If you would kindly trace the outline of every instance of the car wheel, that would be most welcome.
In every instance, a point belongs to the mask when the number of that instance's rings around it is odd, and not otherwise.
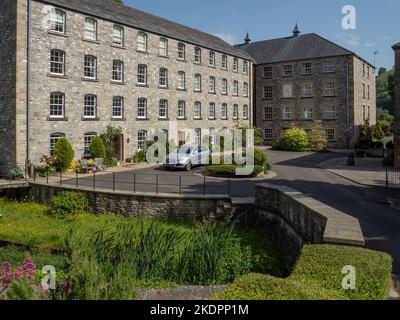
[[[187,165],[186,163],[185,170],[187,171],[191,171],[192,167],[192,165],[189,161]]]

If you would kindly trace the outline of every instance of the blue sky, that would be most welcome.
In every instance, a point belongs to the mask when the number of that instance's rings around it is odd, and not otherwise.
[[[247,0],[243,1],[231,0],[202,0],[198,2],[191,0],[124,0],[125,4],[136,8],[186,25],[219,36],[232,43],[242,42],[246,32],[248,30],[253,41],[282,37],[291,35],[296,20],[302,33],[317,33],[355,52],[372,63],[374,62],[374,51],[380,52],[376,57],[376,65],[391,68],[394,63],[394,53],[391,47],[394,43],[400,42],[400,22],[399,18],[400,6],[399,0],[293,0]],[[357,24],[355,30],[344,30],[341,23],[343,16],[341,12],[344,5],[353,5],[356,9]]]

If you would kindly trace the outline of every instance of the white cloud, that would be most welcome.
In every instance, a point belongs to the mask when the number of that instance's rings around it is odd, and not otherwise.
[[[368,48],[373,48],[377,46],[376,42],[368,42],[363,45]]]
[[[359,36],[349,33],[340,33],[342,34],[337,34],[336,37],[340,39],[350,46],[360,46],[361,44],[361,40]]]
[[[238,43],[236,36],[235,36],[231,34],[225,33],[217,33],[214,35],[220,38],[230,44],[233,45]]]

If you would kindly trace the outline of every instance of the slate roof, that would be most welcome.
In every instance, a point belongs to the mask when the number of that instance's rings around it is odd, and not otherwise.
[[[395,49],[400,48],[400,42],[394,45],[393,46],[392,48]]]
[[[327,57],[331,57],[345,55],[356,55],[356,54],[314,33],[297,36],[299,37],[289,37],[250,43],[247,45],[239,45],[237,46],[251,55],[257,64],[264,64],[290,61],[303,60]]]
[[[130,7],[118,4],[109,0],[38,0],[55,6],[80,12],[92,16],[135,28],[154,33],[193,44],[248,60],[253,60],[247,53],[229,44],[220,38],[192,28],[161,18]]]

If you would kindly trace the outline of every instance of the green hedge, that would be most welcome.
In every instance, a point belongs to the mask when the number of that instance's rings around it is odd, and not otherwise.
[[[214,295],[212,299],[221,300],[339,300],[382,300],[387,299],[389,292],[391,279],[392,261],[391,257],[387,254],[359,248],[327,245],[309,245],[304,247],[292,275],[286,279],[282,279],[260,274],[250,274],[240,278],[236,281],[223,292]],[[342,281],[345,275],[340,271],[347,265],[355,266],[356,270],[356,290],[342,290]]]
[[[274,143],[272,147],[276,150],[289,151],[307,151],[309,148],[309,138],[305,130],[297,128],[293,128],[285,131],[282,136],[280,140]]]
[[[69,216],[79,214],[83,214],[89,211],[89,203],[87,198],[84,193],[70,192],[62,192],[53,198],[49,206],[48,210],[48,214],[52,216],[61,217]]]
[[[207,171],[212,175],[222,176],[229,177],[238,177],[236,174],[236,169],[242,167],[234,164],[231,165],[211,165],[207,166]],[[264,171],[264,167],[260,165],[255,165],[254,167],[253,174],[250,176],[256,176]]]

